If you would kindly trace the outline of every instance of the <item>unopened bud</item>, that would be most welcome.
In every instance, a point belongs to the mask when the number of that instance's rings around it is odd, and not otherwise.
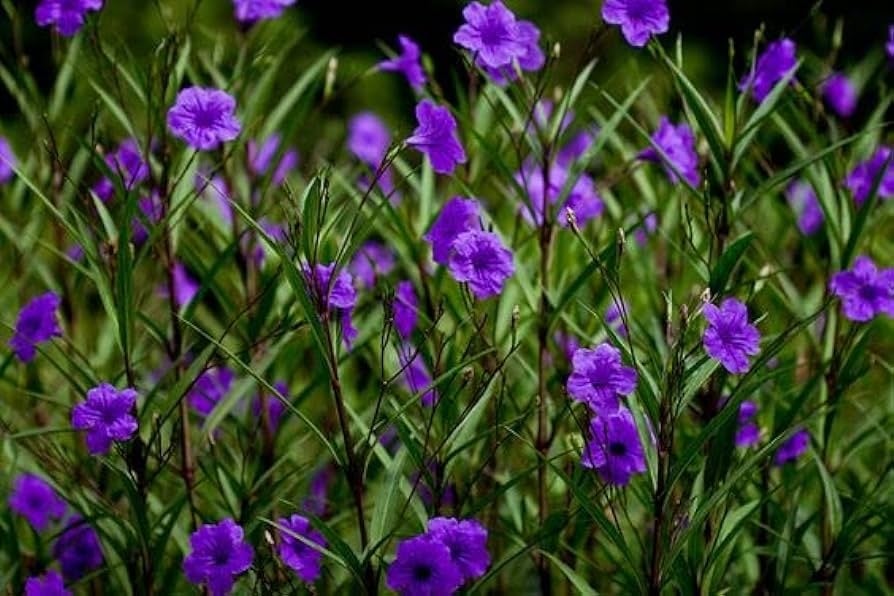
[[[561,46],[559,42],[555,42],[552,49],[552,55],[554,59],[559,59],[561,55]]]
[[[324,88],[324,98],[327,98],[331,96],[333,92],[335,84],[338,66],[338,58],[334,56],[330,58],[327,67]]]
[[[275,543],[274,539],[272,535],[269,531],[270,530],[265,530],[264,535],[265,540],[269,545],[273,546]]]
[[[462,379],[463,383],[469,383],[472,379],[474,375],[474,370],[470,367],[466,367],[462,373]]]
[[[711,292],[710,288],[705,288],[700,295],[700,301],[705,304],[710,303],[712,299]]]
[[[517,328],[520,318],[520,309],[517,304],[513,306],[511,317],[511,324],[513,329]]]

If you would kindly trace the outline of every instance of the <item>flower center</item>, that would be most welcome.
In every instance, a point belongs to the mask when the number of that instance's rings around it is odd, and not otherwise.
[[[480,35],[482,43],[487,46],[496,46],[501,44],[508,37],[506,28],[503,23],[497,20],[489,19],[485,25],[480,29]]]
[[[203,129],[213,128],[217,125],[219,118],[219,113],[215,110],[200,108],[195,112],[194,119],[195,126],[198,128],[205,128]]]
[[[413,567],[412,573],[413,577],[416,581],[425,581],[429,580],[432,576],[432,570],[430,566],[420,564]]]
[[[627,9],[628,17],[632,20],[640,20],[648,16],[650,10],[654,0],[628,0]]]
[[[613,442],[609,444],[608,449],[609,453],[613,456],[624,456],[627,452],[627,448],[625,444],[620,442]]]

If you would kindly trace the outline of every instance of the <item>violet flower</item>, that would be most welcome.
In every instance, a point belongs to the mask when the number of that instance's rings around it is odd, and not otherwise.
[[[857,206],[862,205],[876,186],[876,181],[880,179],[877,189],[877,196],[882,199],[889,199],[894,197],[894,157],[892,148],[887,146],[880,146],[869,159],[858,164],[846,178],[845,187],[852,191]]]
[[[708,326],[703,336],[703,344],[708,355],[722,364],[727,371],[733,374],[741,374],[747,372],[750,367],[749,357],[756,355],[759,351],[760,334],[755,326],[748,321],[747,307],[735,298],[726,298],[719,307],[712,304],[704,304],[703,315],[708,322]]]
[[[52,519],[61,519],[66,513],[66,502],[59,497],[51,485],[37,475],[25,473],[17,476],[14,481],[12,491],[9,497],[8,504],[11,511],[25,518],[35,531],[40,532],[46,530]]]
[[[629,395],[635,391],[637,382],[637,374],[634,368],[623,365],[620,350],[606,343],[602,343],[591,349],[578,349],[572,356],[573,371],[567,382],[567,390],[572,399],[585,403],[595,412],[600,414],[613,412],[621,407],[620,397]]]
[[[279,542],[277,549],[280,558],[286,566],[292,569],[303,582],[312,583],[320,577],[323,554],[296,536],[300,536],[310,542],[325,548],[327,543],[323,535],[313,529],[308,519],[298,514],[294,514],[287,518],[279,518],[278,523]]]
[[[623,36],[630,45],[636,47],[643,47],[653,35],[659,35],[668,32],[670,19],[666,0],[605,0],[602,6],[602,17],[608,24],[620,25]]]
[[[858,94],[855,86],[847,76],[841,73],[832,73],[823,84],[822,89],[823,96],[826,102],[839,117],[846,118],[852,116],[856,109],[858,101]]]
[[[98,536],[95,530],[78,515],[74,515],[69,521],[66,528],[57,539],[53,546],[52,552],[54,557],[60,564],[64,578],[68,581],[75,581],[80,579],[103,564],[104,559]]]
[[[21,362],[28,363],[34,359],[37,345],[48,341],[55,337],[61,336],[61,331],[57,319],[57,312],[61,303],[59,295],[53,292],[48,292],[34,298],[25,305],[19,313],[16,323],[13,337],[9,341],[9,345]]]
[[[236,101],[230,94],[218,89],[193,86],[180,91],[173,106],[169,110],[167,116],[167,124],[173,135],[194,149],[199,150],[215,150],[223,143],[234,140],[241,133],[241,124],[235,115]]]
[[[595,469],[606,483],[619,486],[626,486],[633,475],[646,471],[645,456],[633,415],[625,408],[621,407],[613,412],[600,412],[590,423],[590,437],[580,461],[584,467]]]
[[[138,429],[138,423],[133,413],[138,393],[132,387],[119,390],[107,382],[87,391],[86,401],[78,404],[73,408],[71,415],[71,425],[76,430],[87,430],[86,441],[89,453],[99,455],[108,453],[112,443],[128,441],[135,435]]]
[[[416,108],[416,116],[418,125],[413,134],[405,142],[429,157],[434,172],[448,175],[453,173],[457,165],[466,163],[467,157],[457,135],[457,123],[448,108],[439,106],[427,99],[420,102]]]
[[[72,596],[72,592],[65,587],[62,577],[54,570],[48,570],[44,575],[35,577],[29,577],[25,583],[25,596]]]
[[[699,170],[699,161],[694,133],[688,124],[684,122],[677,125],[672,124],[666,116],[662,116],[657,130],[652,137],[652,141],[661,151],[660,153],[653,145],[639,154],[641,158],[650,161],[663,164],[667,175],[672,184],[678,184],[681,176],[693,187],[697,187],[701,181],[701,176]]]
[[[82,28],[85,22],[88,11],[100,11],[103,7],[103,0],[41,0],[35,10],[35,19],[38,25],[42,27],[52,26],[57,33],[65,37],[72,37]]]
[[[266,20],[279,18],[288,7],[294,5],[297,0],[233,0],[235,12],[235,18],[242,23],[251,24],[261,20]]]
[[[216,524],[203,524],[190,537],[190,551],[183,561],[183,571],[188,581],[193,584],[206,586],[213,596],[224,596],[231,593],[237,576],[248,570],[252,563],[254,552],[252,548],[244,539],[244,530],[229,517]]]
[[[15,175],[14,169],[17,165],[17,160],[11,146],[6,138],[0,136],[0,184],[8,183]]]
[[[507,279],[513,275],[515,270],[512,252],[504,246],[500,238],[495,234],[483,231],[468,231],[459,235],[453,243],[448,265],[448,270],[455,281],[467,283],[476,298],[482,300],[500,294]]]
[[[855,259],[852,269],[835,273],[829,284],[830,292],[841,300],[845,317],[854,322],[867,322],[881,314],[894,318],[894,269],[879,269],[870,257],[862,255]]]
[[[424,594],[435,595],[445,595],[454,593],[463,583],[462,573],[452,559],[450,549],[443,543],[423,535],[400,541],[397,545],[395,559],[388,568],[386,575],[386,586],[402,596],[415,596]]]
[[[437,263],[447,265],[449,261],[451,249],[456,238],[464,232],[478,229],[479,203],[474,199],[455,196],[445,204],[429,230],[423,237],[432,247],[433,260]]]
[[[393,58],[381,62],[377,65],[379,70],[389,72],[397,72],[403,74],[413,88],[418,91],[423,88],[426,82],[426,76],[421,64],[421,53],[418,45],[409,37],[405,35],[399,35],[398,40],[401,47],[401,52]]]
[[[796,45],[792,40],[784,38],[770,43],[764,51],[758,58],[756,64],[748,75],[740,82],[739,89],[744,92],[751,89],[755,99],[760,103],[767,97],[777,83],[789,76],[797,67]]]

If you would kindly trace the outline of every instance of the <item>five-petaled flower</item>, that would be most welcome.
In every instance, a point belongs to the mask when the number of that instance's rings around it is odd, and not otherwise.
[[[349,150],[361,161],[374,169],[378,167],[386,155],[389,146],[391,142],[391,134],[387,126],[381,118],[372,112],[361,112],[354,116],[348,123],[348,130],[347,145]]]
[[[137,142],[133,139],[126,139],[119,144],[115,151],[105,156],[105,163],[112,176],[119,180],[124,190],[129,192],[149,177],[150,171]],[[93,192],[104,202],[108,202],[114,195],[116,188],[112,178],[105,176],[93,186]]]
[[[62,577],[54,570],[49,570],[42,576],[29,577],[25,583],[25,596],[71,596],[71,591],[66,589]]]
[[[545,171],[542,167],[529,163],[515,174],[515,180],[526,193],[530,204],[523,202],[519,207],[519,211],[525,221],[533,225],[542,226],[544,219],[544,204],[553,205],[563,196],[563,191],[572,176],[567,169],[557,164],[553,165]],[[560,209],[549,217],[550,221],[557,220],[562,227],[568,227],[568,212],[572,211],[575,222],[581,227],[589,221],[601,215],[604,209],[604,205],[596,189],[594,181],[588,175],[581,173],[570,184],[567,196]]]
[[[294,514],[287,518],[278,519],[279,541],[277,551],[283,563],[294,571],[303,582],[312,583],[317,580],[321,572],[322,552],[314,548],[311,543],[323,548],[327,545],[325,538],[317,531],[313,529],[308,519],[298,514]]]
[[[379,70],[390,72],[398,72],[403,74],[414,89],[419,90],[423,88],[426,82],[426,77],[420,61],[421,54],[419,46],[409,37],[405,35],[399,35],[398,40],[401,47],[401,53],[393,58],[380,62],[378,65]]]
[[[397,544],[395,561],[388,568],[386,576],[386,586],[403,596],[412,596],[424,594],[437,595],[453,594],[463,583],[462,573],[452,558],[448,546],[425,535],[421,535],[401,541]]]
[[[66,504],[49,484],[37,475],[26,473],[16,477],[13,483],[13,488],[8,501],[10,510],[25,518],[36,531],[42,532],[49,526],[51,519],[61,519],[66,513]]]
[[[416,116],[418,125],[413,134],[406,140],[407,144],[414,147],[428,157],[435,172],[441,174],[452,174],[458,164],[464,164],[467,160],[466,153],[457,135],[457,125],[456,121],[448,108],[437,105],[431,101],[426,99],[420,102],[416,107]]]
[[[727,371],[733,374],[741,374],[747,372],[750,367],[749,357],[756,355],[759,351],[760,334],[755,326],[749,323],[747,308],[743,303],[734,298],[726,298],[719,307],[712,304],[704,304],[703,313],[708,325],[703,336],[703,344],[708,355],[722,364]]]
[[[35,10],[35,18],[38,25],[42,27],[52,25],[55,31],[65,37],[74,36],[85,24],[86,15],[88,11],[100,11],[103,7],[103,0],[41,0]]]
[[[69,581],[76,581],[103,564],[104,560],[102,550],[97,533],[91,526],[78,515],[74,515],[69,520],[65,530],[59,536],[53,546],[53,555],[59,562],[64,578]]]
[[[832,278],[829,285],[830,291],[842,301],[845,316],[853,322],[867,322],[881,313],[894,318],[894,269],[879,269],[870,257],[862,255],[857,257],[851,270],[838,272]]]
[[[490,565],[490,557],[487,547],[488,532],[482,524],[474,519],[460,519],[441,517],[430,518],[427,527],[427,535],[434,540],[442,543],[448,548],[451,559],[458,569],[465,581],[471,580],[482,576]]]
[[[823,95],[825,100],[837,115],[846,118],[852,116],[856,109],[858,100],[858,95],[856,87],[850,79],[845,75],[841,73],[834,73],[826,79],[822,86]]]
[[[37,344],[44,343],[55,337],[61,336],[61,331],[57,319],[57,312],[62,300],[55,292],[48,292],[34,298],[23,307],[18,316],[13,337],[9,341],[9,345],[21,362],[26,363],[30,362],[35,358]]]
[[[215,150],[223,143],[234,140],[241,131],[241,125],[235,114],[236,101],[230,94],[218,89],[193,86],[180,91],[173,106],[168,110],[167,119],[168,127],[174,135],[184,141],[192,148],[198,150]]]
[[[776,466],[783,466],[784,464],[793,462],[806,452],[810,442],[810,435],[806,429],[800,428],[789,437],[778,449],[774,455],[773,461]]]
[[[684,122],[674,126],[667,117],[662,116],[657,130],[652,137],[653,146],[646,149],[640,154],[641,158],[650,161],[663,163],[667,176],[673,184],[679,183],[681,175],[691,186],[698,186],[701,181],[699,169],[699,158],[696,148],[695,136],[689,125]]]
[[[468,283],[469,287],[477,299],[484,299],[497,295],[501,292],[506,281],[514,272],[513,254],[495,233],[474,230],[460,234],[453,243],[448,265],[449,272],[456,281]]]
[[[295,4],[296,0],[234,0],[235,18],[242,23],[250,24],[260,20],[274,19],[280,17],[287,7]]]
[[[485,67],[497,69],[512,65],[513,61],[522,59],[528,51],[529,42],[525,33],[519,31],[519,24],[514,15],[501,1],[497,0],[486,6],[478,2],[472,2],[464,8],[463,15],[465,22],[454,35],[454,42],[472,52],[478,63]]]
[[[739,88],[743,91],[752,90],[755,99],[759,102],[763,102],[775,85],[793,73],[797,67],[796,44],[788,38],[783,39],[771,42],[760,56],[752,70],[740,83]]]
[[[887,146],[880,146],[868,160],[859,163],[851,172],[845,180],[845,186],[852,192],[856,205],[862,205],[875,188],[878,197],[882,199],[889,199],[894,197],[894,150]]]
[[[453,243],[460,234],[478,228],[479,202],[474,199],[456,196],[449,200],[444,206],[429,230],[423,237],[432,246],[432,257],[435,262],[444,265],[448,264]]]
[[[636,47],[643,47],[653,35],[659,35],[668,32],[670,18],[666,0],[605,0],[602,7],[602,16],[606,23],[620,25],[623,36],[630,45]]]
[[[735,438],[735,445],[738,447],[751,447],[757,444],[760,439],[760,428],[754,421],[757,411],[757,405],[754,401],[746,400],[741,403],[738,412],[738,426]]]
[[[215,524],[203,524],[190,537],[190,553],[183,559],[183,571],[188,581],[196,585],[205,585],[213,596],[224,596],[230,593],[238,576],[250,568],[254,554],[252,547],[244,540],[244,530],[229,517]]]
[[[575,351],[572,358],[573,370],[567,382],[568,393],[573,399],[587,404],[593,411],[601,414],[613,412],[621,407],[620,397],[630,395],[636,389],[637,375],[634,368],[623,365],[620,350],[606,343],[602,343],[591,349],[582,348]]]
[[[353,312],[357,299],[357,295],[351,274],[346,270],[335,271],[335,263],[328,264],[317,264],[311,274],[311,267],[303,266],[303,272],[308,284],[308,289],[315,301],[319,312],[327,316],[336,315],[340,319],[343,341],[350,348],[357,334],[352,321]]]
[[[792,209],[798,217],[797,224],[801,232],[806,235],[811,235],[815,233],[823,226],[824,214],[815,192],[810,184],[803,180],[796,180],[791,183],[786,190],[786,197]]]
[[[122,442],[130,439],[137,433],[138,423],[132,412],[137,398],[137,392],[129,387],[120,391],[106,382],[87,391],[86,401],[78,404],[72,409],[71,422],[74,429],[87,431],[86,441],[89,452],[95,455],[108,453],[112,442]]]
[[[280,186],[299,163],[299,153],[293,148],[288,148],[283,152],[277,165],[273,168],[274,159],[278,156],[282,139],[279,134],[273,133],[261,144],[254,140],[249,141],[247,145],[247,154],[249,170],[255,177],[263,177],[273,170],[270,182],[275,187]]]
[[[584,467],[595,469],[605,483],[621,486],[627,485],[631,477],[646,470],[645,456],[634,418],[630,411],[623,407],[611,412],[601,412],[590,422],[590,439],[584,449],[581,462]]]

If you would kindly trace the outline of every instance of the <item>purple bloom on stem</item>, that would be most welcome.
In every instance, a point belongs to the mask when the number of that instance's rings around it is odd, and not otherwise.
[[[282,15],[286,8],[295,4],[296,0],[234,0],[235,18],[242,23],[253,23],[260,20],[273,19],[278,18]]]
[[[104,561],[102,551],[96,531],[79,516],[75,515],[70,519],[66,528],[57,539],[52,549],[53,555],[59,562],[65,579],[69,581],[75,581],[102,565]]]
[[[309,285],[309,289],[316,302],[321,314],[333,314],[339,318],[342,330],[343,340],[349,349],[356,337],[357,332],[352,323],[352,313],[356,304],[357,296],[352,277],[349,272],[343,270],[336,273],[336,278],[332,280],[335,264],[316,264],[312,275],[309,267],[303,266],[304,275]]]
[[[452,560],[466,581],[481,577],[490,565],[490,556],[487,549],[487,541],[488,533],[485,527],[475,519],[459,520],[454,518],[436,517],[429,520],[428,525],[427,535],[436,541],[443,543],[448,549]]]
[[[72,594],[65,586],[62,577],[54,570],[49,570],[43,576],[29,577],[25,583],[25,596],[71,596]]]
[[[740,82],[739,89],[744,92],[752,88],[754,97],[758,102],[762,102],[769,94],[777,83],[789,76],[797,67],[796,46],[792,40],[783,37],[783,39],[771,42],[759,57],[751,72]]]
[[[353,117],[348,124],[348,133],[347,144],[348,148],[358,159],[374,169],[378,167],[386,155],[391,142],[391,134],[387,126],[381,118],[372,112],[361,112]]]
[[[578,338],[570,332],[557,331],[554,337],[555,342],[569,362],[573,360],[574,355],[581,347]]]
[[[191,275],[183,264],[179,262],[175,262],[172,270],[175,303],[178,308],[182,308],[189,304],[195,297],[199,290],[199,284]]]
[[[661,151],[660,153],[654,146],[646,149],[640,154],[641,158],[650,161],[663,163],[667,176],[673,184],[679,183],[681,175],[691,186],[698,186],[701,181],[699,169],[699,160],[694,133],[688,124],[684,122],[677,125],[672,124],[667,117],[662,116],[657,130],[652,137],[652,141]]]
[[[448,265],[449,272],[456,281],[468,283],[471,290],[477,299],[484,299],[500,294],[507,279],[513,275],[514,271],[513,253],[505,247],[499,237],[493,233],[482,231],[469,231],[459,235],[453,243]]]
[[[533,23],[526,21],[517,21],[517,39],[524,47],[524,52],[513,61],[500,67],[493,67],[486,64],[479,54],[476,64],[483,69],[496,84],[503,85],[518,78],[517,64],[519,69],[525,72],[534,72],[540,70],[547,60],[540,46],[540,31]]]
[[[703,344],[708,355],[722,364],[727,371],[733,374],[741,374],[747,372],[750,367],[749,357],[756,355],[759,351],[760,334],[755,326],[749,323],[747,308],[743,303],[734,298],[726,298],[719,307],[712,304],[705,304],[703,310],[704,317],[708,322],[708,326],[703,336]]]
[[[448,264],[452,246],[457,237],[464,232],[470,231],[478,228],[479,205],[477,200],[456,196],[449,200],[444,206],[428,232],[422,237],[432,246],[433,260],[438,263],[444,265]]]
[[[799,429],[788,439],[781,445],[775,454],[773,460],[774,464],[781,467],[785,464],[797,460],[802,454],[806,452],[810,442],[810,436],[807,430],[803,429]]]
[[[407,79],[409,83],[414,89],[419,90],[426,84],[426,77],[420,61],[421,55],[419,47],[412,39],[404,35],[399,35],[398,38],[401,48],[401,53],[394,58],[383,61],[378,64],[378,68],[382,71],[402,73]]]
[[[192,148],[198,150],[215,150],[223,143],[234,140],[241,131],[241,124],[235,115],[236,101],[230,94],[218,89],[193,86],[180,91],[173,106],[169,110],[167,116],[168,126],[174,136],[186,142]]]
[[[416,108],[416,114],[418,125],[413,134],[406,140],[407,144],[414,147],[428,157],[435,172],[441,174],[452,174],[458,164],[464,164],[467,160],[466,154],[457,135],[457,123],[448,108],[439,106],[427,99],[420,102]]]
[[[876,194],[882,199],[888,199],[894,197],[894,158],[891,147],[883,146],[877,149],[870,159],[858,164],[848,176],[844,184],[852,193],[857,205],[862,205],[875,187],[876,181],[880,178]]]
[[[348,267],[349,272],[364,286],[370,288],[374,287],[378,277],[387,275],[395,268],[395,257],[393,251],[383,243],[372,239],[362,245]]]
[[[13,177],[15,175],[14,168],[17,164],[17,160],[11,146],[5,137],[0,137],[0,184],[4,184],[10,181]]]
[[[421,404],[426,407],[433,407],[440,397],[437,391],[432,385],[432,377],[420,353],[415,353],[410,346],[406,346],[399,353],[399,358],[401,365],[404,369],[403,376],[403,383],[407,390],[415,395],[425,390],[420,397]]]
[[[35,18],[38,25],[42,27],[52,25],[57,33],[65,37],[72,37],[84,26],[87,11],[100,11],[103,6],[103,0],[41,0],[35,11]]]
[[[244,541],[244,530],[229,517],[216,524],[203,524],[190,537],[191,552],[183,559],[183,571],[188,581],[196,585],[205,585],[213,596],[223,596],[231,592],[237,576],[249,569],[252,563],[254,553],[252,547]]]
[[[629,307],[624,303],[620,303],[623,308],[620,308],[618,303],[612,300],[605,312],[604,322],[620,337],[625,338],[628,336],[628,330],[621,313],[629,313]]]
[[[513,60],[520,60],[528,50],[527,41],[519,31],[519,27],[514,14],[498,0],[486,6],[478,2],[473,2],[466,6],[463,11],[465,22],[454,35],[453,41],[472,52],[480,63],[485,67],[498,68],[512,64]]]
[[[234,372],[226,366],[211,368],[201,373],[187,394],[186,398],[194,410],[204,416],[209,415],[219,402],[224,399],[231,389],[235,376]]]
[[[396,285],[393,306],[394,311],[393,318],[395,327],[402,339],[408,339],[412,334],[416,327],[417,321],[417,307],[418,301],[411,281],[403,280]]]
[[[294,514],[288,518],[282,518],[278,520],[280,542],[277,548],[278,553],[284,564],[293,570],[303,582],[312,583],[318,579],[321,571],[322,553],[295,536],[302,537],[308,541],[324,548],[327,544],[325,538],[317,531],[313,529],[308,519],[298,514]]]
[[[266,218],[261,218],[258,223],[266,235],[274,245],[286,241],[287,237],[287,231],[283,224],[271,221]],[[276,254],[274,249],[268,244],[268,240],[258,233],[252,256],[258,266],[263,266],[270,250]],[[250,244],[248,235],[243,238],[246,245]]]
[[[327,512],[328,492],[330,486],[334,480],[334,475],[333,468],[329,465],[325,465],[314,473],[310,481],[307,495],[302,504],[303,509],[309,513],[321,517]]]
[[[270,427],[274,432],[278,429],[282,415],[284,414],[286,406],[280,399],[271,393],[266,393],[267,414]],[[262,414],[262,401],[260,395],[257,395],[252,402],[251,410],[253,415],[256,419],[261,420]],[[286,397],[288,396],[288,388],[286,384],[281,381],[274,382],[274,387],[278,393]]]
[[[602,7],[602,17],[608,24],[620,25],[623,36],[630,45],[636,47],[644,47],[652,35],[659,35],[668,32],[670,19],[668,8],[665,0],[605,0]]]
[[[423,535],[398,542],[396,550],[396,558],[387,570],[386,579],[387,587],[403,596],[432,595],[446,595],[454,593],[463,583],[462,573],[452,559],[450,549],[443,543]]]
[[[844,118],[850,117],[856,109],[858,100],[858,96],[856,88],[849,78],[845,75],[841,73],[834,73],[826,80],[822,86],[823,97],[836,114]]]
[[[135,245],[142,245],[148,238],[150,234],[150,230],[146,227],[147,224],[152,225],[156,224],[162,220],[164,216],[164,207],[157,193],[153,193],[148,196],[142,198],[138,201],[139,215],[132,220],[132,239]]]
[[[251,140],[247,146],[247,154],[250,170],[254,176],[263,176],[269,172],[273,165],[273,161],[277,155],[281,142],[280,134],[275,133],[270,136],[259,146],[257,141]],[[280,186],[288,175],[297,165],[299,161],[299,156],[295,148],[289,148],[283,154],[273,173],[271,180],[274,187]]]
[[[579,132],[561,148],[557,156],[556,163],[566,169],[570,169],[577,161],[581,159],[594,143],[598,134],[598,128],[594,126]]]
[[[125,191],[131,191],[139,184],[147,179],[150,173],[148,164],[144,160],[139,146],[133,138],[122,141],[113,153],[106,155],[105,162],[113,174],[119,178]],[[93,187],[93,191],[103,202],[107,202],[113,197],[115,190],[114,182],[109,177],[104,177]]]
[[[592,410],[601,414],[616,411],[621,407],[620,397],[630,395],[636,389],[637,377],[635,369],[623,365],[620,350],[606,343],[602,343],[591,349],[578,349],[572,356],[573,371],[567,382],[567,391],[573,399],[587,404]]]
[[[90,453],[96,455],[106,454],[111,446],[112,442],[121,442],[129,440],[137,433],[138,422],[132,414],[137,398],[137,392],[129,387],[120,391],[106,382],[87,391],[86,401],[78,404],[72,410],[71,423],[74,430],[87,430],[86,442]]]
[[[857,322],[867,322],[881,313],[894,318],[894,269],[878,269],[875,263],[868,256],[862,255],[857,257],[851,270],[838,272],[832,278],[829,285],[830,291],[842,301],[844,313],[849,320]]]
[[[36,531],[41,532],[47,528],[51,519],[61,519],[66,513],[66,504],[48,483],[38,476],[30,473],[25,473],[16,477],[8,502],[10,510],[25,518]]]
[[[735,437],[735,445],[738,447],[751,447],[756,445],[760,439],[760,429],[754,421],[757,411],[757,405],[754,401],[746,400],[741,403],[738,413],[738,421],[739,425]]]
[[[627,485],[632,475],[646,471],[645,456],[633,416],[626,408],[622,407],[613,412],[600,412],[590,423],[591,437],[585,448],[581,461],[583,466],[597,471],[605,483],[621,486]]]
[[[786,196],[789,204],[798,217],[797,226],[804,235],[811,235],[817,232],[823,226],[824,214],[816,196],[815,192],[810,184],[802,180],[796,180],[789,185],[786,191]]]
[[[57,319],[57,312],[62,300],[55,292],[48,292],[34,298],[23,307],[18,316],[13,337],[9,341],[9,345],[21,362],[28,363],[34,359],[36,352],[36,345],[48,341],[54,337],[61,336],[61,331]]]
[[[642,225],[634,231],[634,238],[638,245],[643,246],[647,243],[649,238],[658,228],[658,217],[656,213],[650,211],[643,219]]]
[[[543,224],[545,200],[550,205],[557,203],[567,182],[570,173],[564,168],[557,165],[552,165],[546,173],[545,181],[543,169],[532,165],[527,165],[514,176],[518,183],[527,193],[530,203],[520,205],[519,210],[523,218],[530,224],[539,226]],[[602,214],[604,206],[595,188],[595,184],[591,178],[585,174],[580,174],[569,191],[565,201],[557,216],[558,222],[563,228],[568,226],[568,210],[573,211],[576,224],[580,226]]]

